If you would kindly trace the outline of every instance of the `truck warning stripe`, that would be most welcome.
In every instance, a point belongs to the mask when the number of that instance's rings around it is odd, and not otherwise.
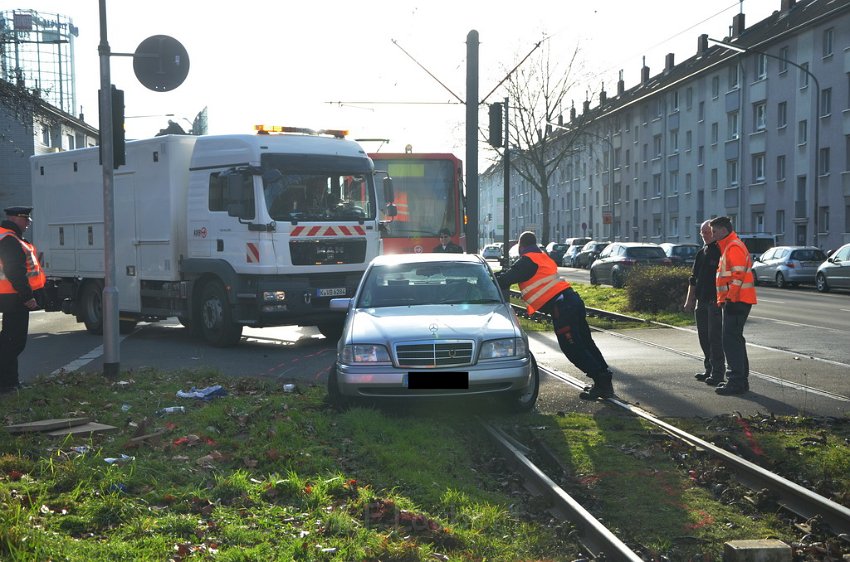
[[[246,259],[247,263],[259,263],[260,259],[259,251],[258,246],[254,243],[247,243],[246,249],[247,251],[246,255]]]
[[[362,236],[366,236],[366,230],[362,225],[352,226],[337,225],[324,227],[320,226],[314,226],[310,227],[298,226],[293,227],[290,232],[290,237],[297,237],[301,236],[305,237],[324,236],[354,236],[358,235]]]

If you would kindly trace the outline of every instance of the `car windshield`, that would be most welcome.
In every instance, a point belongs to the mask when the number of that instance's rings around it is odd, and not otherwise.
[[[627,255],[632,258],[640,259],[657,258],[662,258],[666,257],[664,251],[659,247],[635,247],[627,249]]]
[[[795,250],[792,254],[791,258],[800,261],[823,261],[826,259],[826,255],[821,250],[813,249],[807,249],[803,250]]]
[[[387,266],[376,266],[370,269],[368,276],[364,283],[357,306],[361,308],[376,308],[400,306],[444,304],[485,304],[501,302],[501,293],[489,271],[482,263],[468,263],[433,262],[429,263],[410,263]]]

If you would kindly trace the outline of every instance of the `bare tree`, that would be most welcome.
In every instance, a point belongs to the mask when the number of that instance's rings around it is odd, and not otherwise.
[[[582,136],[586,121],[586,115],[570,121],[569,126],[552,133],[551,123],[561,121],[565,102],[576,88],[585,83],[578,60],[579,50],[578,46],[563,60],[554,59],[547,41],[542,49],[529,58],[528,62],[512,73],[506,83],[510,109],[508,139],[511,150],[511,168],[540,194],[542,205],[542,224],[537,236],[543,245],[548,243],[550,230],[550,202],[549,189],[552,176],[565,158],[575,152],[576,141]]]

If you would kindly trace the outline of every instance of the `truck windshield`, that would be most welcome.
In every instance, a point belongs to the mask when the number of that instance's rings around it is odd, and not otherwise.
[[[263,188],[265,203],[271,219],[283,221],[309,221],[326,222],[355,221],[373,219],[375,215],[374,189],[371,171],[367,172],[362,169],[362,165],[353,166],[349,169],[338,165],[324,170],[310,170],[300,162],[296,169],[287,165],[289,163],[263,160]]]

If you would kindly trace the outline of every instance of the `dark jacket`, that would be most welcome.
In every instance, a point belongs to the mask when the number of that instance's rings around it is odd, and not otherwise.
[[[498,284],[503,290],[507,290],[513,285],[529,280],[537,273],[538,267],[536,263],[525,255],[532,252],[545,253],[536,245],[523,250],[519,259],[508,270],[504,270],[495,274]],[[538,311],[548,314],[552,313],[553,302],[555,299],[553,298],[541,307]]]
[[[453,243],[454,242],[449,241],[444,249],[441,243],[434,247],[432,251],[434,253],[463,253],[463,249],[458,245]]]
[[[20,242],[11,236],[5,236],[0,241],[0,263],[2,263],[3,273],[10,282],[18,295],[2,295],[3,303],[15,302],[22,303],[33,298],[33,292],[27,279],[26,262],[26,256]],[[22,232],[16,224],[7,220],[0,222],[0,227],[13,231],[19,238],[23,239]]]
[[[696,297],[698,301],[706,303],[711,302],[716,302],[716,285],[715,280],[721,254],[720,250],[716,242],[705,245],[697,252],[689,281],[690,285],[695,287]]]

